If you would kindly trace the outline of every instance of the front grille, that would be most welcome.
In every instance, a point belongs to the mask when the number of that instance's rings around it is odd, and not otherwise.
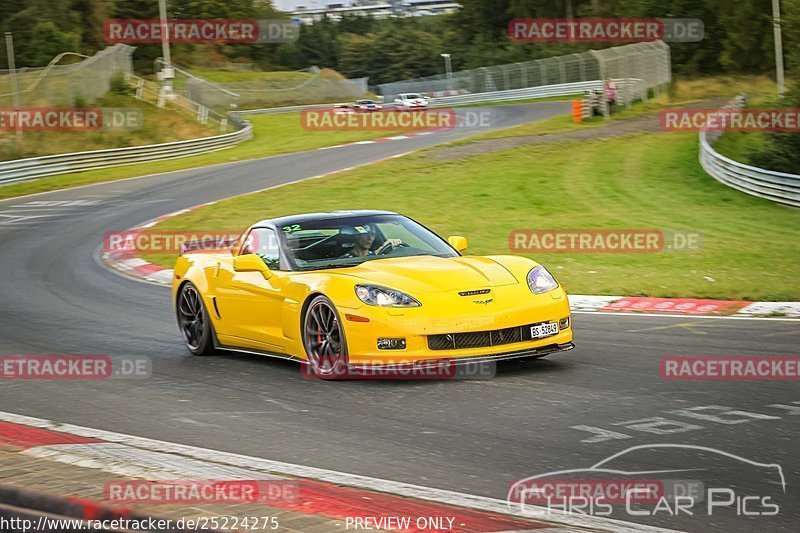
[[[431,335],[427,336],[429,349],[434,350],[443,350],[473,348],[488,347],[516,343],[524,341],[531,340],[530,327],[537,324],[527,325],[488,331]]]

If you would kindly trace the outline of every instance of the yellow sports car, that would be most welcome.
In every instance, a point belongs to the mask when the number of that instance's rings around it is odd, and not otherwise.
[[[460,236],[450,237],[447,242],[417,222],[398,214],[382,211],[341,211],[283,217],[259,222],[247,230],[231,250],[190,253],[180,256],[175,265],[172,291],[179,328],[189,352],[200,356],[222,349],[258,353],[301,361],[316,376],[331,379],[348,375],[352,369],[399,365],[455,364],[526,357],[533,358],[573,348],[569,303],[565,291],[544,267],[527,258],[515,256],[462,256],[468,241]]]

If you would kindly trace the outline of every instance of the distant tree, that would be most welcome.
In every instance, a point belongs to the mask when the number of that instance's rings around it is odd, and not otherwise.
[[[321,67],[338,68],[338,35],[337,24],[326,16],[323,19],[312,25],[302,26],[300,35],[296,45],[305,60],[307,66],[315,65]]]
[[[727,72],[744,72],[753,73],[769,71],[774,68],[771,15],[771,2],[767,0],[737,0],[734,7],[728,0],[715,0],[714,5],[719,15],[719,22],[726,29],[721,42],[722,47],[720,61]]]
[[[21,46],[15,48],[17,66],[42,66],[46,65],[59,54],[66,51],[79,52],[80,37],[78,33],[62,32],[52,21],[43,21],[34,25],[30,32],[30,38],[25,40]]]
[[[80,16],[70,8],[70,0],[28,0],[24,2],[25,8],[14,13],[3,21],[5,30],[13,33],[15,49],[15,59],[18,67],[33,67],[45,65],[57,55],[63,52],[80,52]]]
[[[784,42],[783,47],[786,57],[787,69],[796,72],[800,72],[800,0],[781,0],[783,37]]]
[[[373,74],[373,69],[376,65],[376,60],[379,53],[375,35],[360,35],[350,33],[340,36],[339,41],[340,51],[338,69],[342,74],[349,78],[364,77]]]
[[[111,10],[113,9],[112,0],[73,0],[70,8],[78,14],[80,21],[80,48],[83,53],[89,55],[100,49],[108,45],[104,38],[103,31],[103,26],[106,20],[110,18]]]
[[[753,155],[750,159],[752,164],[761,167],[786,173],[800,174],[800,133],[773,133],[768,135],[767,147],[761,152]],[[781,103],[781,107],[800,109],[800,83],[796,83],[800,76],[800,71],[796,71],[789,78],[795,81]]]

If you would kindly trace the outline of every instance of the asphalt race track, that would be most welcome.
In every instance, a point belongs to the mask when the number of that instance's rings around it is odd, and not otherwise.
[[[779,517],[738,517],[731,513],[709,516],[635,518],[650,525],[694,531],[796,531],[800,508],[798,440],[800,433],[800,391],[796,382],[679,382],[662,380],[658,360],[666,355],[797,355],[800,337],[797,321],[774,319],[731,319],[575,314],[576,350],[541,361],[500,364],[495,379],[475,381],[359,381],[327,383],[303,378],[296,364],[248,355],[190,357],[179,337],[167,288],[122,277],[99,264],[98,253],[104,231],[126,229],[179,209],[384,158],[471,134],[461,130],[392,142],[349,146],[109,183],[0,202],[0,354],[101,354],[113,357],[147,356],[153,359],[153,376],[147,380],[37,381],[5,380],[0,383],[0,410],[167,441],[503,499],[512,481],[554,470],[586,468],[631,446],[670,443],[706,446],[756,462],[782,465],[787,485]],[[567,113],[569,102],[497,108],[500,127]],[[762,472],[731,463],[715,473],[699,470],[687,477],[736,485],[763,484]],[[656,454],[626,465],[640,471],[662,466]],[[81,204],[41,203],[81,199]]]

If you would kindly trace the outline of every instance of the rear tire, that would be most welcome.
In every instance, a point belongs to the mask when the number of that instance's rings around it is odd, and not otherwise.
[[[332,380],[341,379],[347,376],[348,364],[347,344],[339,316],[332,301],[323,295],[319,295],[313,299],[309,305],[303,318],[302,331],[302,336],[310,373],[323,380]]]
[[[179,328],[186,347],[194,355],[201,356],[215,354],[213,325],[204,304],[203,299],[199,291],[191,282],[187,282],[181,288],[178,294],[176,308],[177,319]]]

